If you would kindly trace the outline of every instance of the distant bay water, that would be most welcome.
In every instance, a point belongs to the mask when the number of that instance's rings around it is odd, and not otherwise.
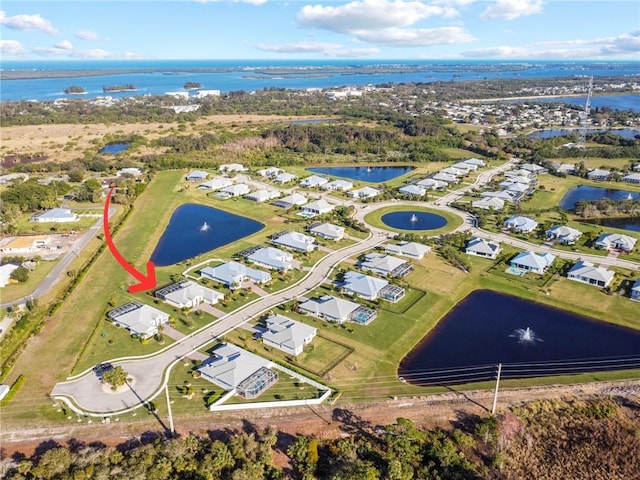
[[[89,60],[83,61],[2,61],[2,73],[17,71],[47,72],[48,78],[2,79],[1,101],[33,100],[50,101],[59,98],[93,98],[104,95],[102,88],[110,85],[133,84],[138,88],[135,92],[109,92],[110,96],[119,97],[150,94],[154,95],[183,90],[185,82],[198,82],[206,89],[213,89],[225,92],[242,90],[251,91],[272,88],[302,89],[311,88],[332,88],[373,84],[448,81],[462,81],[498,78],[538,78],[621,75],[640,75],[640,62],[537,62],[533,63],[515,62],[403,60],[388,61],[320,60],[297,61],[289,60],[234,60],[218,61],[196,60]],[[66,95],[63,91],[71,85],[79,85],[87,91],[84,95]],[[56,73],[64,70],[67,74],[77,72],[79,76],[59,77]],[[82,71],[100,72],[96,75],[84,76]]]

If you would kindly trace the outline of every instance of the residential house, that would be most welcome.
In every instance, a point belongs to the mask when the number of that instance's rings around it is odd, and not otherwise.
[[[439,190],[447,188],[448,183],[440,180],[436,180],[432,178],[427,178],[419,181],[415,184],[426,189],[430,189]]]
[[[640,278],[638,278],[633,285],[631,289],[630,295],[632,300],[640,302]]]
[[[640,184],[640,173],[631,173],[626,175],[621,179],[625,182],[630,183]]]
[[[279,197],[281,194],[281,192],[277,190],[262,189],[248,194],[244,196],[244,198],[259,203],[265,202]]]
[[[571,164],[558,163],[554,163],[553,162],[552,167],[557,174],[574,175],[576,170],[575,165]]]
[[[493,210],[498,211],[504,209],[505,202],[502,198],[494,197],[484,197],[479,200],[475,200],[471,202],[473,208],[478,208],[488,210]]]
[[[245,280],[249,280],[257,284],[262,284],[270,281],[272,277],[269,273],[256,269],[235,261],[229,261],[215,267],[206,267],[200,270],[201,277],[209,279],[218,282],[231,289],[235,289],[240,288]]]
[[[514,268],[525,271],[539,274],[543,274],[554,261],[556,257],[549,253],[537,254],[530,251],[519,253],[511,260],[510,264]]]
[[[372,301],[378,299],[386,300],[395,303],[405,296],[405,289],[401,287],[390,284],[387,280],[371,276],[355,271],[349,271],[345,273],[344,278],[340,285],[344,293],[348,295],[355,295],[366,300]]]
[[[298,176],[294,174],[287,172],[282,172],[274,177],[273,180],[274,183],[283,184],[291,182],[297,180]]]
[[[548,169],[536,164],[535,164],[530,163],[520,164],[520,168],[524,170],[530,171],[537,175],[546,174],[549,172]]]
[[[50,245],[51,241],[51,236],[45,235],[40,235],[36,236],[27,236],[5,237],[0,240],[0,252],[7,254],[26,254],[38,252]]]
[[[594,243],[594,247],[612,251],[619,251],[629,253],[634,247],[637,241],[637,238],[622,234],[614,233],[608,234],[606,233],[599,236]]]
[[[527,181],[531,182],[535,181],[535,174],[530,171],[522,169],[515,169],[513,170],[507,171],[504,173],[505,177],[513,179],[516,178],[527,179]],[[526,180],[518,180],[522,183],[526,183]]]
[[[313,187],[319,187],[328,183],[330,179],[320,176],[316,175],[312,175],[307,177],[300,181],[301,186],[310,188]]]
[[[288,209],[294,206],[300,206],[305,204],[308,202],[307,198],[303,195],[299,193],[294,193],[290,195],[277,200],[272,205],[282,208]]]
[[[439,172],[435,174],[430,177],[435,180],[442,181],[448,184],[454,184],[458,183],[458,180],[456,176],[445,173]]]
[[[261,247],[257,249],[250,249],[254,251],[245,257],[247,261],[263,267],[281,272],[286,272],[292,268],[293,256],[291,253],[272,247]]]
[[[192,308],[204,302],[213,305],[224,299],[224,294],[214,290],[205,287],[189,280],[185,280],[165,286],[159,289],[154,292],[154,296],[173,306],[180,308]]]
[[[340,191],[344,192],[353,188],[353,183],[349,181],[340,179],[323,184],[320,188],[331,191]]]
[[[338,241],[344,239],[345,229],[346,228],[329,223],[318,223],[313,225],[308,229],[311,234],[319,236],[325,239]]]
[[[53,208],[53,209],[40,213],[34,215],[30,217],[30,221],[38,223],[51,223],[74,222],[78,220],[78,215],[74,213],[69,209],[65,208]]]
[[[238,197],[248,194],[250,191],[250,187],[243,183],[238,184],[234,184],[223,188],[219,190],[218,196],[222,196],[227,198],[231,198]]]
[[[363,259],[357,264],[360,268],[366,271],[370,271],[377,275],[385,277],[388,275],[390,277],[403,277],[409,274],[413,269],[412,265],[404,260],[390,255],[377,253],[374,252],[364,255]]]
[[[456,168],[457,167],[448,167],[441,170],[440,171],[441,174],[444,174],[451,175],[457,178],[462,177],[468,174],[468,170]]]
[[[19,265],[15,265],[10,263],[0,265],[0,288],[4,287],[8,285],[11,279],[11,273],[19,267]]]
[[[317,333],[317,329],[300,322],[297,322],[284,316],[275,314],[265,319],[266,331],[260,335],[264,344],[278,349],[292,356],[297,356],[303,352],[304,346],[310,344]]]
[[[301,210],[308,216],[314,216],[321,215],[330,212],[336,207],[323,199],[318,199],[320,200],[314,201],[304,205]]]
[[[317,246],[313,237],[294,231],[283,231],[272,235],[271,243],[293,250],[305,253],[314,251]]]
[[[229,164],[223,164],[219,166],[219,171],[222,172],[226,173],[239,172],[245,172],[249,170],[248,168],[240,164],[236,163],[233,163]]]
[[[505,227],[506,227],[517,233],[529,233],[535,230],[538,224],[535,220],[527,217],[521,216],[515,216],[511,217],[504,222]]]
[[[578,230],[574,228],[566,226],[553,226],[545,232],[547,238],[549,239],[556,240],[560,243],[566,245],[572,245],[581,237],[582,233]]]
[[[282,169],[272,166],[266,168],[258,170],[257,174],[263,177],[268,177],[273,178],[280,174],[284,172]]]
[[[499,191],[489,191],[480,193],[481,198],[498,198],[506,202],[511,203],[519,201],[522,196],[510,191],[503,190]]]
[[[389,253],[420,260],[431,251],[431,247],[420,243],[404,241],[397,244],[385,244],[385,253]]]
[[[451,165],[451,167],[458,169],[465,170],[468,174],[470,171],[474,171],[478,169],[478,165],[470,164],[463,161]]]
[[[567,277],[572,280],[604,288],[608,287],[614,278],[615,272],[609,270],[603,267],[596,266],[592,263],[587,261],[580,260],[567,272]]]
[[[348,195],[353,198],[357,198],[361,199],[372,198],[376,196],[380,193],[380,190],[378,189],[367,186],[359,189],[349,191]]]
[[[593,169],[587,173],[587,177],[589,180],[598,181],[605,181],[610,179],[611,173],[609,170],[599,169]]]
[[[366,324],[373,320],[378,313],[374,310],[350,301],[327,295],[304,301],[298,305],[298,310],[315,316],[322,319],[342,324],[350,320],[362,324]]]
[[[478,256],[486,258],[495,259],[500,252],[501,248],[500,244],[496,242],[477,237],[472,237],[469,241],[466,246],[465,252],[470,255]]]
[[[143,174],[143,172],[140,168],[134,167],[128,167],[120,169],[116,172],[116,176],[118,177],[125,176],[130,176],[135,177],[139,176]]]
[[[483,160],[475,158],[471,158],[471,159],[464,160],[463,163],[476,166],[482,168],[480,167],[484,167],[486,164]]]
[[[187,175],[185,179],[188,181],[193,182],[200,182],[206,180],[209,174],[207,172],[196,170],[194,170]]]
[[[417,185],[411,184],[400,187],[398,190],[401,193],[405,195],[415,196],[419,196],[420,197],[425,195],[426,194],[426,190],[422,187]]]
[[[225,343],[216,348],[213,352],[213,356],[203,361],[198,370],[203,377],[227,391],[234,392],[246,399],[251,399],[257,397],[278,381],[278,373],[272,369],[273,363],[235,345]]]
[[[197,189],[207,190],[211,190],[216,191],[233,185],[233,181],[231,179],[222,177],[215,177],[210,180],[199,185]]]
[[[169,319],[169,314],[148,305],[133,301],[115,308],[109,311],[107,315],[113,322],[117,326],[125,328],[135,335],[142,339],[147,339],[158,333],[158,327],[167,323]]]

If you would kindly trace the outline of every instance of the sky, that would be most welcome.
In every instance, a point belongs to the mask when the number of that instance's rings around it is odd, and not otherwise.
[[[588,59],[640,61],[640,2],[636,0],[367,0],[342,1],[272,0],[92,0],[56,1],[3,0],[0,6],[0,51],[2,60],[137,59],[393,59],[582,60]]]

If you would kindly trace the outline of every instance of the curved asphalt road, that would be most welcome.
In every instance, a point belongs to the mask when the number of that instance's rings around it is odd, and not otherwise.
[[[344,259],[370,249],[388,238],[392,232],[369,226],[372,233],[370,237],[355,244],[329,254],[320,260],[302,280],[286,289],[255,300],[250,304],[223,317],[213,324],[203,328],[150,356],[115,360],[110,363],[122,366],[135,380],[130,387],[119,393],[104,392],[102,384],[95,374],[89,370],[56,385],[51,395],[63,400],[73,409],[81,413],[98,416],[121,413],[140,407],[145,402],[160,394],[166,383],[171,365],[182,358],[210,343],[254,317],[282,303],[305,294],[319,285],[329,276],[333,267]],[[513,238],[505,234],[496,234],[476,228],[475,218],[471,214],[453,208],[448,205],[472,189],[486,184],[493,176],[510,168],[514,162],[507,162],[499,167],[481,173],[475,182],[426,205],[452,213],[462,218],[463,222],[457,231],[469,231],[474,235],[537,252],[549,252],[561,258],[576,260],[580,258],[611,266],[617,266],[633,270],[640,269],[640,264],[630,261],[558,250]],[[367,214],[386,206],[415,205],[425,206],[425,202],[404,202],[394,201],[363,205],[348,201],[342,202],[356,206],[355,218],[363,222]]]

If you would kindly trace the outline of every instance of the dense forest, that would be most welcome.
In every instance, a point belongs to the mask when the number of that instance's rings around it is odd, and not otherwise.
[[[376,480],[454,480],[527,478],[540,480],[575,479],[629,480],[636,477],[640,469],[640,428],[639,405],[625,398],[573,402],[549,401],[531,402],[494,417],[467,416],[456,422],[452,428],[426,429],[407,419],[399,418],[392,425],[374,426],[346,410],[334,409],[333,416],[344,432],[340,438],[329,440],[302,435],[291,435],[268,427],[262,430],[247,422],[244,431],[209,432],[203,436],[190,435],[169,439],[161,435],[146,435],[146,441],[132,441],[118,447],[108,447],[98,442],[88,445],[74,439],[64,446],[49,442],[29,457],[19,454],[4,460],[7,480],[38,479],[84,479],[277,480],[281,479]]]

